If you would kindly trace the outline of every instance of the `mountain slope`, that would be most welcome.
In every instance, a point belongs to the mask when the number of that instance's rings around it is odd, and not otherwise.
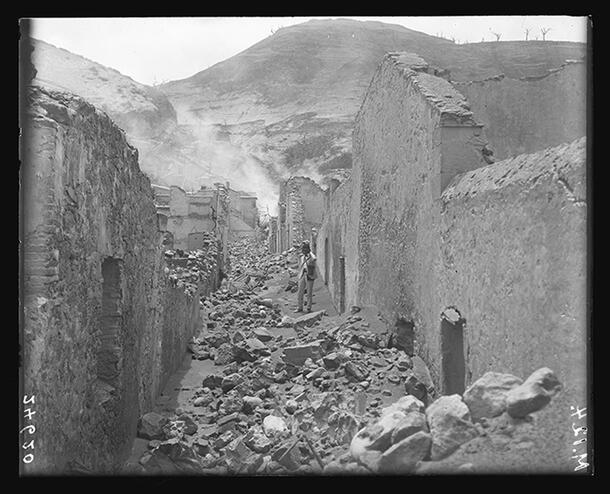
[[[277,181],[292,174],[302,174],[318,180],[351,167],[351,137],[354,119],[374,71],[385,53],[392,51],[415,52],[437,67],[449,70],[451,79],[461,81],[484,79],[502,73],[509,77],[536,76],[561,65],[566,59],[579,59],[585,55],[585,45],[581,43],[538,41],[481,43],[462,45],[395,25],[369,21],[344,20],[316,20],[284,28],[235,56],[183,80],[170,82],[156,88],[140,84],[114,70],[41,41],[35,41],[33,61],[38,72],[35,83],[73,92],[107,112],[126,132],[129,142],[139,149],[141,167],[156,182],[166,185],[179,185],[186,189],[197,189],[200,184],[229,181],[234,188],[257,191],[260,205],[273,211],[277,200]]]
[[[408,51],[417,53],[433,65],[450,71],[450,79],[458,81],[482,79],[504,73],[508,78],[540,75],[569,59],[584,57],[585,47],[582,43],[554,42],[500,42],[457,45],[450,41],[408,29],[401,26],[370,21],[343,20],[316,20],[282,29],[237,55],[183,80],[169,82],[159,87],[176,107],[178,122],[192,128],[222,133],[225,139],[263,163],[276,174],[303,173],[319,179],[318,173],[334,168],[349,167],[351,162],[351,134],[354,118],[373,73],[384,54],[390,51]]]
[[[32,62],[37,70],[36,78],[31,83],[73,93],[85,99],[107,113],[126,133],[128,141],[138,149],[141,169],[150,176],[154,182],[165,185],[178,185],[188,190],[198,189],[201,184],[230,181],[233,186],[245,190],[257,187],[269,193],[262,200],[267,204],[276,203],[275,183],[263,172],[260,164],[227,141],[217,140],[215,132],[206,132],[202,129],[178,124],[175,110],[165,95],[156,89],[137,82],[113,69],[39,40],[33,40]]]
[[[140,138],[153,138],[176,124],[176,114],[174,108],[163,93],[150,87],[137,82],[117,71],[60,48],[39,40],[33,40],[33,62],[37,71],[34,83],[54,89],[63,90],[77,94],[109,114],[117,124],[123,128],[127,133]]]

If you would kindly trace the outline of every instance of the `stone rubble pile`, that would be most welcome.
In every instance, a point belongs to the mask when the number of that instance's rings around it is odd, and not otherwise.
[[[219,258],[219,251],[217,242],[213,234],[207,232],[204,233],[203,248],[191,251],[184,251],[180,249],[172,250],[166,250],[164,254],[166,266],[165,271],[167,275],[169,282],[175,286],[184,289],[187,294],[192,295],[195,293],[200,282],[206,280],[210,281],[214,283],[217,277]]]
[[[525,382],[514,375],[488,372],[470,386],[461,397],[457,394],[439,397],[426,408],[422,402],[413,396],[407,395],[381,411],[380,419],[359,431],[351,441],[350,452],[353,458],[372,473],[423,473],[431,463],[444,459],[477,437],[493,433],[510,436],[515,427],[531,421],[529,415],[540,410],[549,403],[552,397],[560,391],[561,385],[553,372],[547,368],[541,368],[531,374]],[[468,468],[457,469],[470,471],[473,465],[467,464]]]
[[[247,239],[230,245],[232,273],[226,286],[201,301],[208,316],[204,330],[189,345],[193,359],[213,361],[213,366],[194,393],[190,405],[166,417],[153,412],[141,416],[137,435],[150,442],[140,463],[143,473],[204,473],[264,475],[289,474],[337,474],[406,473],[417,472],[421,465],[441,460],[486,431],[494,419],[507,414],[519,421],[546,405],[561,386],[550,369],[539,369],[523,383],[518,377],[490,372],[471,385],[463,395],[438,396],[422,358],[407,353],[392,327],[381,331],[355,306],[349,314],[329,318],[322,310],[295,318],[282,315],[279,304],[256,293],[279,273],[285,275],[298,254],[294,249],[274,256]],[[241,285],[234,282],[235,277],[242,277]]]
[[[263,243],[259,243],[252,239],[246,238],[235,240],[229,247],[229,252],[231,267],[231,277],[230,290],[254,290],[252,289],[263,287],[266,281],[270,279],[273,274],[286,271],[290,262],[289,255],[294,253],[296,249],[291,249],[280,254],[271,254]]]

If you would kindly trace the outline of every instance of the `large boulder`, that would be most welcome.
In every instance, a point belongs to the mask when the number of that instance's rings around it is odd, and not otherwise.
[[[208,345],[215,348],[219,348],[223,344],[230,342],[230,337],[228,331],[219,330],[221,331],[217,331],[211,332],[203,336],[203,341]]]
[[[323,311],[318,311],[306,314],[293,320],[293,327],[297,328],[302,327],[306,327],[310,326],[314,324],[322,318],[326,311],[322,310]]]
[[[398,411],[402,412],[406,414],[410,412],[425,412],[425,407],[423,403],[415,397],[410,395],[407,395],[402,397],[398,400],[389,406],[382,409],[381,414],[382,416],[386,414],[394,411]]]
[[[391,444],[393,445],[401,441],[406,438],[419,432],[429,432],[428,426],[426,420],[425,414],[418,411],[412,411],[405,414],[405,418],[400,421],[393,430],[391,438]]]
[[[370,451],[374,450],[383,452],[391,446],[391,441],[392,435],[396,427],[407,415],[399,411],[394,411],[384,415],[374,424],[369,425],[358,432],[353,438],[350,445],[350,453],[353,458],[358,461],[361,455],[366,451]]]
[[[142,438],[151,440],[158,439],[165,439],[166,435],[164,429],[169,422],[168,418],[154,412],[149,412],[141,417],[138,424],[137,435]]]
[[[260,328],[255,328],[252,332],[256,338],[258,338],[262,343],[267,342],[272,340],[273,336],[267,329],[263,327],[258,327]]]
[[[509,416],[516,418],[522,418],[529,414],[539,410],[548,404],[553,396],[561,390],[561,384],[552,370],[548,368],[540,368],[534,372],[519,386],[512,389],[506,394],[507,409]]]
[[[211,389],[216,388],[221,386],[223,380],[223,376],[215,374],[209,374],[204,378],[202,382],[202,386],[205,388],[206,387]]]
[[[260,339],[256,338],[247,338],[244,343],[247,349],[251,354],[258,355],[271,355],[269,349]]]
[[[408,371],[404,382],[405,390],[408,394],[413,396],[422,401],[427,402],[428,392],[426,387],[424,383],[418,380],[416,376],[412,371]]]
[[[232,373],[222,378],[221,387],[222,391],[226,393],[231,390],[244,381],[244,376],[239,373]]]
[[[465,392],[463,396],[463,401],[469,408],[472,419],[476,421],[482,418],[491,418],[502,414],[507,409],[506,396],[507,392],[522,384],[522,380],[519,378],[510,374],[506,374],[491,372],[487,372],[470,386]]]
[[[459,395],[455,394],[448,396],[442,396],[430,405],[426,410],[426,416],[432,437],[431,457],[433,461],[439,460],[449,455],[462,445],[478,436],[478,431],[470,419],[470,413],[468,408]]]
[[[369,373],[368,369],[364,366],[359,364],[352,361],[349,361],[344,364],[345,374],[357,382],[360,382],[366,379]]]
[[[257,427],[251,429],[245,437],[244,440],[246,445],[252,450],[257,453],[263,454],[268,452],[273,445],[272,441],[267,437],[261,429],[257,425]]]
[[[226,365],[234,361],[235,357],[233,349],[233,345],[229,343],[223,343],[217,348],[214,360],[215,365]]]
[[[285,421],[280,417],[272,415],[269,415],[264,418],[263,423],[263,431],[268,437],[272,437],[284,435],[288,432],[288,428]]]
[[[418,462],[429,456],[432,440],[430,434],[420,431],[408,437],[393,445],[381,455],[378,464],[378,469],[380,473],[408,473],[413,472]]]
[[[328,425],[329,425],[327,433],[328,437],[332,443],[343,445],[344,444],[349,444],[354,435],[358,429],[358,421],[352,414],[342,410],[337,410],[328,417]]]
[[[162,443],[141,461],[145,468],[146,472],[153,473],[174,474],[178,473],[183,474],[202,474],[202,464],[194,446],[191,446],[177,438],[173,438]]]
[[[304,345],[286,347],[284,348],[282,357],[285,362],[295,366],[302,366],[309,357],[314,361],[318,360],[320,358],[321,350],[321,341],[315,341]]]

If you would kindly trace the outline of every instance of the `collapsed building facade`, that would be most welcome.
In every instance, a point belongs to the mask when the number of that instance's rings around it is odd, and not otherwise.
[[[299,176],[291,177],[280,185],[279,201],[278,205],[279,215],[277,219],[271,219],[269,225],[269,246],[272,252],[281,252],[305,241],[309,241],[312,246],[312,250],[315,252],[317,232],[321,224],[324,210],[324,192],[321,187],[308,177]]]
[[[205,232],[212,232],[220,239],[225,249],[222,260],[227,261],[226,247],[229,241],[242,237],[255,237],[258,223],[257,197],[253,194],[232,190],[228,184],[215,183],[213,189],[202,185],[198,191],[188,192],[177,186],[164,186],[152,184],[160,228],[165,232],[166,244],[169,248],[191,250],[201,248]]]
[[[477,83],[452,84],[415,54],[388,53],[373,77],[356,120],[353,141],[354,165],[349,178],[342,183],[334,180],[325,192],[323,219],[317,233],[318,269],[340,313],[354,306],[376,305],[388,323],[411,332],[414,342],[414,352],[426,361],[436,386],[444,394],[460,393],[488,370],[526,375],[542,364],[555,368],[565,386],[561,398],[562,406],[586,402],[586,140],[585,63],[570,62],[545,76],[528,80],[510,80],[500,77]],[[276,238],[277,250],[289,248],[289,215],[280,209]],[[570,431],[568,413],[557,422],[557,430]],[[567,433],[559,432],[561,445],[568,448],[571,439]],[[303,203],[293,207],[284,190],[284,203],[293,210],[305,209]]]
[[[23,387],[36,400],[36,462],[26,468],[38,473],[71,470],[111,471],[125,459],[140,415],[151,408],[158,393],[183,360],[187,343],[201,326],[200,297],[218,288],[222,248],[214,234],[205,233],[195,254],[181,256],[165,248],[149,179],[139,169],[137,151],[126,142],[124,133],[104,113],[75,96],[33,87],[28,92],[27,113],[23,119],[23,240]]]

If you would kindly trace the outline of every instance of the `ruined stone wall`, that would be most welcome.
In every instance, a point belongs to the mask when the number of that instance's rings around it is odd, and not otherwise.
[[[445,80],[430,74],[412,70],[414,56],[386,55],[372,80],[357,118],[354,134],[354,167],[361,176],[360,220],[358,241],[359,253],[357,299],[360,304],[372,304],[378,306],[383,316],[391,323],[403,317],[414,323],[419,346],[417,350],[427,362],[434,364],[437,347],[429,339],[430,332],[435,332],[439,315],[430,311],[430,303],[436,299],[437,275],[434,268],[440,247],[439,227],[440,215],[440,196],[442,188],[457,172],[485,165],[481,152],[485,141],[462,96]],[[434,376],[439,371],[432,365],[430,369]]]
[[[327,285],[335,306],[339,311],[343,302],[345,312],[349,310],[351,306],[356,305],[356,281],[358,258],[358,225],[359,199],[358,190],[354,186],[354,177],[350,177],[329,195],[324,220],[320,228],[317,241],[318,245],[317,253],[318,267],[321,277]],[[345,259],[345,274],[341,272],[340,257]]]
[[[176,186],[171,186],[170,190],[169,215],[167,222],[167,229],[173,236],[174,240],[173,247],[178,249],[191,250],[200,248],[204,232],[214,231],[215,226],[213,209],[216,202],[215,191],[211,190],[194,193],[188,193]]]
[[[278,231],[278,217],[269,217],[269,225],[267,241],[269,250],[271,253],[275,253],[279,252]]]
[[[525,153],[531,153],[585,136],[586,132],[586,64],[582,62],[566,64],[545,76],[533,79],[513,79],[502,76],[476,82],[454,83],[455,87],[467,98],[474,113],[486,127],[486,134],[495,157],[499,160]]]
[[[32,472],[61,472],[70,465],[98,472],[111,470],[120,464],[134,435],[139,414],[151,409],[155,397],[168,375],[177,365],[176,354],[184,350],[196,327],[199,296],[169,284],[150,182],[139,169],[137,151],[126,143],[124,134],[107,116],[84,101],[70,95],[33,88],[28,94],[27,114],[23,122],[23,299],[24,314],[23,337],[23,391],[36,397],[36,460],[27,467]],[[208,290],[203,282],[197,290]]]
[[[543,365],[553,369],[565,388],[557,398],[565,413],[558,417],[553,430],[564,438],[559,449],[569,453],[572,434],[569,406],[586,403],[586,335],[587,321],[586,298],[586,219],[585,138],[534,154],[520,156],[464,174],[443,193],[441,223],[442,252],[438,288],[438,312],[449,306],[455,307],[466,321],[464,332],[467,374],[471,382],[490,370],[524,376]]]
[[[319,185],[309,178],[305,177],[292,177],[280,185],[279,216],[279,228],[282,251],[307,240],[312,243],[312,250],[315,251],[317,232],[321,224],[324,211],[324,192]]]

